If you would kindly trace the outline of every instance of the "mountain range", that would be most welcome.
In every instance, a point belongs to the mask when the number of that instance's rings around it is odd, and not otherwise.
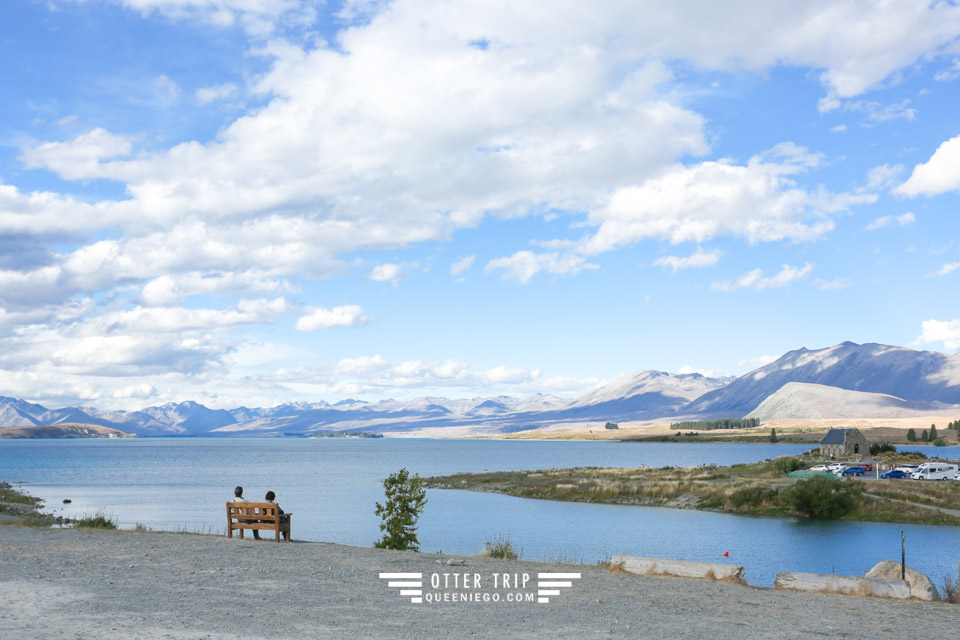
[[[89,407],[71,407],[52,410],[23,400],[0,396],[0,426],[50,425],[75,423],[99,425],[143,436],[178,435],[245,436],[309,435],[315,432],[353,430],[398,434],[455,427],[472,429],[476,432],[509,432],[570,422],[683,420],[727,417],[810,418],[905,417],[927,413],[960,412],[960,356],[886,345],[845,343],[819,350],[798,349],[740,377],[712,378],[697,374],[673,374],[649,370],[624,375],[572,401],[541,393],[524,399],[508,396],[466,399],[434,397],[373,402],[347,399],[334,404],[297,402],[266,408],[211,409],[195,402],[169,403],[133,411],[104,411]]]

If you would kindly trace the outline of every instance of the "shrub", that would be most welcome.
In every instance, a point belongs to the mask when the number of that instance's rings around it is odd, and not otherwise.
[[[773,500],[778,494],[778,490],[757,486],[752,486],[735,490],[729,497],[729,501],[732,506],[736,508],[741,508],[745,506],[756,507],[761,506],[764,502]]]
[[[108,518],[102,510],[93,516],[88,516],[84,515],[78,519],[74,521],[74,528],[80,528],[109,529],[116,529],[117,527],[115,519]]]
[[[941,447],[946,445],[945,441],[941,438],[937,438],[932,442],[933,446]]]
[[[376,503],[375,515],[380,516],[382,520],[380,527],[384,537],[373,544],[377,548],[419,551],[419,542],[416,532],[416,524],[427,501],[422,481],[418,474],[411,475],[405,468],[386,478],[383,483],[386,499],[385,504]]]
[[[793,457],[781,457],[773,460],[773,468],[776,475],[783,475],[789,472],[798,470],[804,465],[800,459]]]
[[[950,576],[948,575],[943,577],[941,587],[942,601],[955,604],[960,604],[960,585]]]
[[[619,429],[619,428],[618,424],[610,422],[605,423],[605,429],[611,430],[615,429]]]
[[[817,477],[797,482],[794,486],[784,492],[784,498],[795,510],[812,518],[823,519],[833,519],[838,518],[853,508],[854,500],[851,488],[835,478],[823,477]]]
[[[494,541],[488,541],[485,543],[484,554],[488,557],[498,559],[515,560],[519,558],[519,553],[514,550],[509,540],[501,537]]]
[[[896,453],[896,447],[889,443],[875,443],[870,445],[869,452],[871,456],[875,456],[882,453]]]

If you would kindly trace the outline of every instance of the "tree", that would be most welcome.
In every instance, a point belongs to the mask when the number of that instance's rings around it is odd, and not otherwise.
[[[418,474],[411,475],[405,468],[386,478],[383,483],[386,499],[385,504],[376,503],[375,515],[380,516],[382,520],[380,527],[383,537],[373,545],[378,548],[419,551],[419,542],[416,532],[416,525],[427,501],[421,480]]]
[[[769,439],[770,439],[770,442],[775,443],[779,440],[776,433],[775,428],[771,428]]]
[[[931,427],[928,438],[930,442],[937,440],[938,436],[937,434],[937,430],[935,425],[934,423]]]
[[[916,442],[917,438],[915,431],[913,428],[909,428],[906,435],[907,440],[911,442]]]
[[[921,435],[921,441],[926,442],[930,441],[929,440],[929,435],[928,430],[924,429]]]
[[[817,477],[807,480],[802,480],[784,492],[785,499],[794,509],[813,518],[824,519],[833,519],[838,518],[853,508],[855,502],[850,487],[835,478],[823,477]]]

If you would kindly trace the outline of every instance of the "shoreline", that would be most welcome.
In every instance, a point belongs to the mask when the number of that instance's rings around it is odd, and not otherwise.
[[[705,580],[613,573],[602,567],[389,551],[324,543],[290,544],[231,539],[221,536],[150,532],[36,529],[0,525],[0,575],[5,607],[0,619],[0,633],[39,640],[82,637],[169,638],[446,638],[455,635],[482,638],[532,638],[592,635],[619,638],[654,637],[718,637],[734,635],[745,640],[822,637],[843,628],[846,638],[874,638],[879,630],[891,638],[894,628],[919,628],[948,638],[960,625],[960,607],[947,604],[790,592]],[[538,571],[578,572],[581,577],[547,604],[494,602],[442,602],[413,604],[377,578],[380,572],[419,572],[429,581],[433,575],[478,574],[489,592],[491,575],[536,575]],[[433,589],[429,591],[470,595],[470,589]],[[776,610],[776,616],[757,616],[757,612]]]

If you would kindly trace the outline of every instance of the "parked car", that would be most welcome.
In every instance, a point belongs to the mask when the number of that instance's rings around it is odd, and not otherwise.
[[[871,463],[865,463],[860,465],[860,466],[864,471],[868,472],[873,470],[873,467]]]
[[[892,469],[894,470],[887,471],[880,474],[880,478],[885,479],[899,479],[908,478],[909,474],[901,469]]]
[[[841,475],[849,475],[856,476],[863,475],[866,471],[861,467],[851,467],[844,469],[841,473]]]
[[[844,463],[838,463],[834,463],[828,466],[828,470],[832,472],[841,472],[848,466]]]
[[[958,465],[939,462],[933,462],[921,464],[911,476],[912,479],[923,480],[946,480],[954,478],[958,473]]]
[[[814,472],[825,472],[830,471],[829,467],[826,465],[817,465],[807,470],[809,471]]]

